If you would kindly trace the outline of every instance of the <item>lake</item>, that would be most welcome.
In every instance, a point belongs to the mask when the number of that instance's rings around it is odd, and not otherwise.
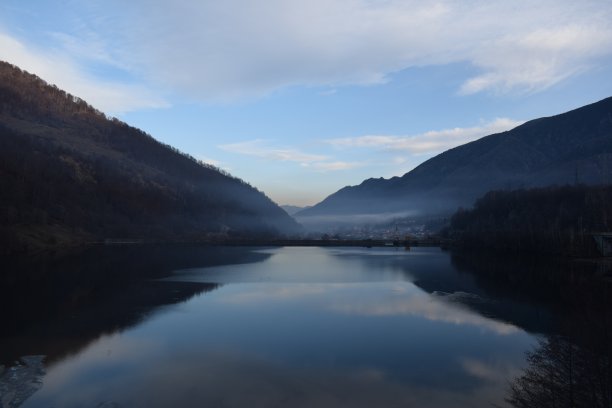
[[[558,342],[588,358],[609,363],[609,304],[589,304],[608,297],[609,292],[591,296],[594,267],[587,265],[566,267],[554,262],[445,252],[438,248],[329,248],[307,247],[263,248],[175,246],[95,247],[84,253],[42,260],[11,259],[2,281],[0,352],[0,407],[459,407],[508,406],[507,398],[517,404],[521,389],[512,394],[510,384],[539,363],[528,356],[543,355]],[[591,328],[589,319],[571,319],[578,302],[605,314],[592,319],[601,327]],[[574,399],[577,381],[548,385],[558,395],[541,398],[563,398],[568,389]],[[604,387],[598,400],[604,406],[612,377],[609,371],[595,374]],[[587,340],[575,340],[569,333],[590,333]],[[543,358],[554,368],[555,358]],[[532,381],[532,389],[547,388]],[[596,291],[607,285],[595,284]]]

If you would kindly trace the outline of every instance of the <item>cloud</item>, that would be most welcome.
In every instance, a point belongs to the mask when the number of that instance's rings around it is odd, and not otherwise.
[[[306,153],[293,148],[284,148],[272,147],[268,145],[267,141],[259,139],[228,144],[217,146],[226,151],[271,160],[285,162],[294,162],[299,163],[302,167],[320,171],[329,171],[346,170],[358,167],[363,163],[358,163],[339,161],[329,161],[330,157],[325,155]]]
[[[313,162],[319,162],[328,159],[328,156],[304,153],[292,148],[274,148],[266,146],[266,140],[257,139],[256,140],[220,145],[219,148],[234,153],[253,156],[271,160],[282,161],[289,161],[307,164]]]
[[[258,97],[289,86],[321,86],[364,85],[385,83],[393,73],[407,68],[456,63],[470,63],[477,72],[465,80],[458,91],[464,94],[479,92],[539,91],[572,76],[603,64],[612,54],[612,3],[593,0],[543,0],[535,4],[531,1],[477,0],[467,2],[406,0],[367,1],[363,0],[271,0],[262,3],[254,0],[201,1],[181,0],[136,0],[127,5],[116,0],[88,4],[97,14],[106,13],[94,29],[114,41],[104,49],[112,48],[128,67],[140,72],[150,80],[202,100],[213,101]]]
[[[101,80],[88,76],[74,58],[56,50],[42,50],[28,45],[7,34],[0,32],[0,58],[40,77],[66,91],[85,100],[97,108],[107,113],[119,113],[146,108],[157,108],[169,106],[166,101],[155,95],[144,86]]]
[[[598,58],[609,55],[609,50],[612,45],[611,31],[602,29],[596,25],[592,27],[573,24],[556,28],[536,30],[521,36],[515,35],[499,39],[495,43],[474,52],[474,63],[483,69],[483,73],[464,82],[460,90],[462,94],[470,94],[489,89],[505,92],[515,88],[527,91],[537,91],[553,85],[571,76],[588,70]]]
[[[319,95],[324,96],[331,96],[337,94],[337,89],[328,89],[330,90],[325,90],[320,92]]]
[[[434,130],[410,136],[382,135],[368,135],[356,137],[329,139],[327,143],[340,148],[372,148],[397,152],[404,151],[413,154],[431,154],[438,153],[463,144],[476,140],[484,136],[509,130],[524,122],[505,118],[499,118],[478,126],[466,128],[456,128],[440,130]],[[393,157],[392,162],[396,164],[401,164],[406,161],[399,157]]]
[[[221,165],[221,162],[218,160],[202,156],[197,159],[200,160],[200,161],[213,166],[218,167]]]
[[[204,156],[197,156],[196,158],[202,163],[206,164],[207,165],[213,166],[218,169],[220,169],[226,172],[230,173],[233,171],[231,167],[226,165],[227,164],[219,160]]]
[[[305,163],[303,167],[309,167],[317,170],[324,171],[347,170],[356,168],[360,167],[364,165],[363,163],[353,162],[337,161],[332,162],[325,162]]]
[[[460,94],[540,91],[573,76],[608,64],[612,54],[612,2],[596,0],[543,0],[536,3],[528,0],[474,0],[470,2],[406,0],[270,0],[263,2],[252,0],[201,1],[181,0],[135,0],[127,3],[117,0],[72,2],[69,17],[50,19],[38,33],[51,46],[35,49],[13,35],[2,34],[2,57],[90,101],[102,110],[119,112],[167,105],[153,90],[175,92],[199,101],[221,102],[260,97],[284,88],[296,86],[322,87],[324,95],[346,85],[369,85],[385,83],[396,73],[407,68],[459,63],[472,65],[474,73],[465,78],[457,90]],[[115,69],[138,80],[141,85],[104,81],[92,74],[91,64]]]

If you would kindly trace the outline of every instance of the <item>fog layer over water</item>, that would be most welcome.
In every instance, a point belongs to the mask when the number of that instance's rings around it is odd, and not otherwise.
[[[121,309],[113,310],[111,295],[101,316],[98,306],[82,308],[82,317],[62,314],[18,328],[2,337],[14,354],[46,354],[46,373],[41,379],[43,385],[26,400],[24,407],[125,407],[204,406],[237,407],[303,406],[336,407],[411,406],[426,407],[503,405],[509,383],[526,367],[525,352],[537,346],[538,336],[547,330],[552,313],[546,304],[495,294],[474,276],[458,269],[450,254],[435,248],[398,249],[318,248],[192,248],[199,254],[186,262],[179,257],[167,265],[173,269],[137,280],[136,287],[154,287],[156,295],[135,305],[126,301]],[[72,339],[70,346],[49,348],[49,344],[65,344],[62,340],[82,330],[83,320],[94,326],[99,322],[97,334]],[[118,316],[138,310],[138,317],[124,322]],[[77,326],[71,326],[72,319],[81,319]],[[23,349],[24,339],[31,345]]]

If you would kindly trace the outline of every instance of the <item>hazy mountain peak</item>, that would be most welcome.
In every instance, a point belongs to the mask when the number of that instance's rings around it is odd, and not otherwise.
[[[371,178],[356,186],[345,187],[329,196],[320,203],[297,214],[298,220],[308,223],[309,217],[321,217],[338,215],[389,214],[397,213],[430,214],[451,213],[460,206],[470,206],[477,197],[490,190],[578,183],[593,184],[603,184],[612,182],[612,97],[559,115],[529,121],[509,131],[490,135],[442,153],[428,160],[402,176],[389,179]]]

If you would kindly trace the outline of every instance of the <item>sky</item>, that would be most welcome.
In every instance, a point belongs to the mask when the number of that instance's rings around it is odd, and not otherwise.
[[[1,0],[0,5],[0,57],[85,100],[108,115],[120,119],[193,156],[225,170],[257,187],[279,204],[312,205],[346,185],[356,185],[368,178],[400,176],[437,154],[486,135],[510,129],[530,119],[554,115],[612,96],[612,0],[571,0],[307,0],[171,0],[88,0]]]

